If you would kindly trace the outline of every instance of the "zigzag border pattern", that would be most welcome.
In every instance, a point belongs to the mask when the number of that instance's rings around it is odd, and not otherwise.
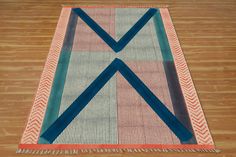
[[[198,144],[204,145],[214,145],[213,139],[212,138],[205,118],[199,99],[195,88],[193,82],[182,50],[173,25],[169,12],[167,8],[161,8],[160,11],[163,22],[172,53],[173,55],[176,68],[181,87],[187,107],[187,108],[190,118],[195,135]]]
[[[66,30],[71,11],[71,8],[62,8],[62,10],[60,16],[54,36],[52,42],[46,62],[43,70],[38,88],[32,108],[26,126],[25,130],[21,139],[21,144],[37,144],[37,143],[40,133],[41,128],[47,105],[51,90],[54,77],[60,54],[66,32]]]

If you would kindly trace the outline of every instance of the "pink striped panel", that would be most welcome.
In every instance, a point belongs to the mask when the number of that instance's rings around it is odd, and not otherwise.
[[[84,21],[83,22],[79,16],[78,19],[78,23],[77,21],[76,31],[73,48],[74,51],[96,52],[108,52],[108,51],[112,52],[112,49],[95,33]],[[93,9],[83,9],[85,12],[109,34],[115,38],[115,9],[113,8],[95,8]]]
[[[176,68],[180,83],[181,87],[187,107],[190,118],[195,135],[198,144],[206,144],[213,145],[214,143],[209,130],[203,111],[195,88],[188,68],[187,65],[186,61],[175,31],[169,12],[167,8],[161,8],[160,11],[164,25],[171,50],[173,55]]]
[[[29,116],[27,124],[20,143],[23,144],[37,144],[42,124],[46,109],[54,77],[58,61],[66,32],[66,30],[71,11],[71,8],[63,8],[57,26],[48,56],[44,68],[40,81],[33,105]]]
[[[175,135],[171,131],[157,115],[134,89],[130,85],[123,77],[123,76],[118,73],[117,76],[117,92],[118,114],[118,132],[119,144],[154,144],[152,143],[161,144],[177,144],[180,142]],[[173,112],[172,102],[168,90],[167,80],[166,79],[162,62],[150,61],[151,62],[143,61],[137,62],[127,62],[128,65],[136,74],[163,103]]]

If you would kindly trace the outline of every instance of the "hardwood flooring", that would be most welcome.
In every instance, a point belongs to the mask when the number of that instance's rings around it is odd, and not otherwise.
[[[222,150],[220,154],[210,153],[138,153],[110,154],[93,154],[91,155],[81,154],[81,156],[116,156],[118,157],[127,156],[199,156],[203,157],[207,156],[236,156],[236,0],[197,0],[178,0],[180,1],[162,0],[133,0],[123,1],[95,0],[91,1],[83,0],[74,1],[52,0],[0,0],[0,154],[5,157],[10,156],[18,156],[15,151],[20,140],[34,97],[45,61],[61,10],[61,4],[100,5],[128,4],[126,5],[149,4],[155,6],[169,4],[169,9],[181,44],[203,107],[212,134],[217,148]],[[28,155],[19,155],[22,156],[30,156]]]

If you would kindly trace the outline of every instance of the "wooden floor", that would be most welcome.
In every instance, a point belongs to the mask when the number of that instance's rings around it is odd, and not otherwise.
[[[123,156],[127,155],[132,156],[186,156],[236,156],[236,0],[179,0],[178,2],[167,0],[152,0],[142,1],[136,0],[132,1],[130,0],[126,2],[117,2],[116,4],[152,4],[153,6],[167,3],[178,35],[195,84],[201,101],[217,148],[222,150],[220,154],[208,153],[174,153],[126,154],[106,155],[109,156]],[[56,26],[57,21],[61,10],[61,4],[106,5],[114,4],[111,0],[91,1],[84,0],[75,2],[71,1],[64,2],[61,0],[35,1],[37,0],[0,0],[0,154],[5,157],[10,156],[16,156],[15,151],[20,140],[33,100],[44,64]],[[93,156],[105,156],[97,154]]]

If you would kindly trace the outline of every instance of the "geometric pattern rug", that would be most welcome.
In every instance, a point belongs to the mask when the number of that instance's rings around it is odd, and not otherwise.
[[[87,6],[85,7],[63,7],[61,13],[35,98],[17,153],[54,154],[60,154],[65,153],[69,154],[101,152],[168,152],[172,151],[181,152],[217,152],[212,138],[198,97],[170,16],[168,8],[151,8],[139,6],[129,6],[97,7]]]

